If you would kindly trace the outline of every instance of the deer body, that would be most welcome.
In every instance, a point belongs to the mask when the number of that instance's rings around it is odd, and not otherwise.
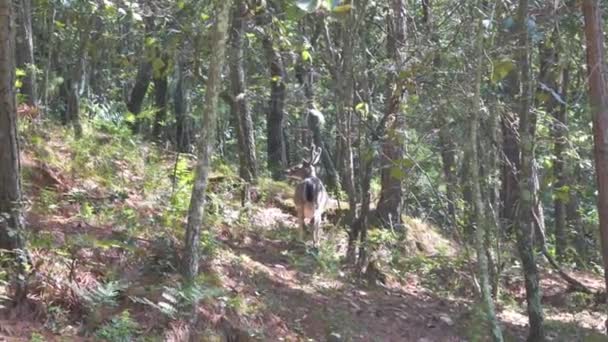
[[[313,239],[313,245],[317,248],[320,238],[320,225],[328,198],[326,190],[322,182],[316,175],[315,166],[319,160],[321,152],[321,148],[315,149],[313,145],[311,160],[303,160],[302,164],[288,170],[288,176],[299,180],[294,192],[294,203],[296,208],[300,229],[300,238],[306,230],[305,220],[310,219],[312,227]]]

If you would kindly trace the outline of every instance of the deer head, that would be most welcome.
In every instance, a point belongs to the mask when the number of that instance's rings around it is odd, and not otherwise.
[[[317,147],[313,144],[309,150],[311,154],[309,159],[304,158],[301,164],[295,166],[287,170],[287,175],[289,178],[304,179],[311,177],[316,177],[316,166],[320,160],[321,155],[322,151],[321,147]]]

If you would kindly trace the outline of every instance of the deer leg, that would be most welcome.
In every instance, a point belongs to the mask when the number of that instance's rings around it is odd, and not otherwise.
[[[303,241],[304,239],[305,226],[304,211],[303,209],[298,209],[297,215],[298,214],[299,227],[299,231],[298,233],[299,239]]]
[[[320,238],[320,232],[321,214],[317,212],[315,212],[315,213],[312,220],[313,234],[313,244],[314,248],[319,246]]]

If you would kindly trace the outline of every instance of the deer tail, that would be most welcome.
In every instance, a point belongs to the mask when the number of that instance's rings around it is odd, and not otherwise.
[[[311,182],[306,182],[305,188],[305,192],[306,200],[309,202],[313,202],[314,198],[314,184]]]

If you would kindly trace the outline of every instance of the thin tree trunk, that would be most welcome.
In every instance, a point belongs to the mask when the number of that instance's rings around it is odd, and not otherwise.
[[[152,64],[146,53],[142,54],[136,77],[127,105],[127,109],[136,116],[141,113],[143,103],[151,81],[152,80],[153,72]],[[144,18],[146,33],[146,37],[150,37],[154,29],[154,21],[153,17]],[[140,128],[140,123],[137,117],[130,125],[131,129],[134,133],[138,133]],[[144,47],[144,53],[148,47]]]
[[[503,138],[502,151],[501,192],[501,200],[502,206],[500,213],[501,225],[506,232],[510,233],[513,231],[516,218],[517,182],[517,169],[519,154],[519,143],[517,136],[518,124],[514,114],[510,110],[502,115],[501,120],[502,140]]]
[[[306,107],[308,119],[308,126],[311,131],[314,144],[322,148],[322,154],[321,158],[324,168],[327,173],[327,178],[326,185],[329,190],[336,190],[339,182],[337,172],[329,150],[323,136],[323,129],[320,118],[312,113],[312,111],[316,110],[314,104],[314,81],[312,60],[303,60],[301,57],[300,61],[301,75],[301,79],[304,89],[306,100]]]
[[[608,94],[607,73],[604,46],[604,39],[600,5],[600,1],[594,0],[583,0],[582,7],[584,16],[587,53],[587,70],[589,78],[589,98],[591,110],[593,116],[594,150],[598,197],[597,201],[599,220],[599,225],[606,286],[608,289]],[[608,319],[605,325],[608,331]]]
[[[0,0],[0,248],[15,252],[20,266],[16,278],[16,290],[15,297],[17,304],[26,298],[26,287],[24,269],[24,260],[20,260],[25,254],[25,245],[22,232],[20,166],[17,126],[16,103],[14,90],[15,78],[14,47],[12,23],[13,17],[11,0]]]
[[[168,87],[168,80],[169,64],[168,56],[164,53],[161,52],[159,58],[164,62],[163,67],[159,70],[155,70],[153,78],[154,84],[155,108],[156,112],[152,132],[152,138],[162,142],[164,135],[163,133],[167,118]]]
[[[533,211],[534,185],[533,170],[535,141],[534,136],[536,119],[534,113],[530,109],[531,100],[530,59],[529,55],[530,49],[529,35],[527,22],[528,18],[528,0],[520,0],[518,11],[518,44],[517,59],[520,70],[519,86],[520,90],[519,132],[521,141],[521,151],[519,163],[519,194],[517,243],[522,263],[525,280],[527,305],[530,327],[528,341],[533,342],[545,341],[544,320],[541,302],[541,290],[539,284],[539,274],[536,263],[536,258],[533,248],[535,220]]]
[[[186,93],[188,88],[184,73],[184,63],[180,56],[177,57],[176,74],[176,84],[173,96],[173,101],[176,120],[176,145],[179,152],[187,153],[191,151],[191,120],[187,114],[188,110],[188,102]]]
[[[354,25],[357,19],[354,13],[351,12],[344,26],[342,28],[343,36],[342,59],[340,64],[336,58],[339,74],[333,73],[337,77],[336,84],[336,100],[337,104],[336,117],[337,121],[336,158],[342,186],[348,197],[349,205],[349,211],[346,221],[351,227],[351,231],[349,235],[349,241],[347,253],[347,260],[350,262],[355,262],[357,257],[356,251],[358,238],[361,231],[357,221],[359,215],[358,208],[359,202],[355,184],[354,164],[352,140],[351,135],[351,123],[353,118],[354,98],[353,90],[354,86],[353,63],[354,65],[354,51],[356,42],[357,32]]]
[[[50,21],[48,25],[47,46],[48,44],[47,50],[48,49],[45,69],[44,84],[43,83],[44,91],[43,90],[44,97],[44,107],[47,111],[49,107],[49,89],[50,75],[52,66],[53,56],[53,49],[54,45],[53,42],[55,23],[56,10],[55,9],[53,3],[48,3],[51,8],[51,12]]]
[[[268,167],[271,172],[272,178],[276,180],[284,178],[284,171],[287,166],[286,159],[286,151],[283,136],[284,111],[286,92],[286,73],[280,53],[275,49],[273,41],[270,36],[263,37],[263,44],[269,64],[271,80],[271,96],[266,120],[267,128],[267,139]]]
[[[439,141],[439,146],[442,163],[442,170],[446,187],[447,209],[450,222],[457,222],[456,217],[455,194],[457,193],[456,156],[456,147],[451,135],[450,124],[442,112],[435,118],[435,126],[438,131]],[[431,0],[422,0],[422,12],[423,18],[429,39],[432,43],[434,48],[438,48],[440,45],[438,40],[438,36],[435,32]],[[433,55],[433,67],[437,69],[441,69],[441,53],[438,52]],[[436,84],[436,80],[433,77],[429,83],[432,86]]]
[[[446,195],[447,199],[448,213],[452,222],[456,222],[456,214],[455,197],[457,185],[456,164],[456,147],[452,139],[450,128],[448,123],[442,118],[438,122],[439,134],[439,141],[442,164],[442,169],[446,185]]]
[[[229,23],[231,0],[219,2],[216,21],[211,40],[211,54],[209,64],[208,77],[204,105],[201,118],[204,123],[199,141],[198,158],[195,168],[195,175],[188,216],[185,238],[185,250],[182,268],[185,277],[191,282],[197,275],[199,267],[199,248],[200,232],[203,221],[205,200],[205,194],[207,186],[211,159],[214,147],[218,113],[218,100],[221,84],[221,72],[224,61],[226,46],[226,40]]]
[[[86,22],[83,28],[80,29],[78,34],[79,46],[76,60],[70,69],[69,67],[65,69],[65,78],[66,80],[65,89],[67,93],[66,102],[66,115],[67,121],[73,125],[75,136],[78,140],[82,135],[82,126],[80,120],[80,92],[81,86],[84,81],[85,66],[87,55],[87,47],[90,36],[90,28],[91,22]]]
[[[478,137],[479,123],[481,119],[481,113],[483,109],[482,103],[481,92],[482,74],[484,66],[483,61],[484,55],[483,47],[484,27],[483,22],[480,18],[479,22],[476,43],[475,79],[473,95],[472,111],[470,121],[468,148],[469,160],[469,179],[472,198],[473,198],[471,219],[476,227],[474,236],[478,267],[478,274],[480,281],[481,296],[486,315],[486,319],[490,327],[491,335],[494,341],[502,341],[503,337],[500,327],[496,318],[494,304],[491,293],[490,280],[488,266],[488,258],[486,252],[486,236],[490,227],[488,215],[485,211],[481,185],[483,181],[480,177],[479,171],[480,169],[478,147]]]
[[[555,232],[556,248],[557,259],[563,262],[568,245],[567,226],[566,222],[567,210],[568,193],[566,189],[569,187],[568,181],[569,177],[568,167],[566,163],[566,155],[568,135],[567,107],[565,103],[555,104],[556,108],[551,111],[554,117],[554,121],[552,127],[552,131],[554,143],[554,152],[555,160],[553,169],[555,178],[554,189]],[[561,73],[560,87],[557,91],[563,102],[565,102],[567,97],[567,89],[569,85],[569,72],[567,66]]]
[[[147,92],[152,76],[152,67],[151,63],[147,60],[140,61],[140,63],[136,77],[135,83],[131,92],[129,101],[127,105],[127,109],[132,113],[137,115],[141,112],[142,108],[143,101]]]
[[[403,165],[401,161],[405,155],[405,133],[406,125],[405,116],[401,108],[405,92],[398,77],[394,72],[390,74],[387,81],[387,88],[389,92],[387,111],[388,115],[387,120],[390,122],[386,139],[382,146],[381,169],[381,188],[377,211],[379,217],[386,225],[397,224],[401,223],[401,215],[403,203],[403,190],[402,183]],[[394,65],[395,72],[402,69],[405,63],[406,27],[406,12],[404,0],[393,0],[388,26],[389,30],[387,51]]]
[[[15,7],[18,9],[16,17],[18,25],[16,39],[17,67],[25,71],[26,73],[22,80],[22,85],[20,90],[21,94],[25,96],[25,101],[29,106],[37,106],[37,87],[35,70],[33,34],[32,29],[32,7],[31,0],[15,0]]]
[[[245,70],[243,65],[244,61],[244,55],[243,36],[245,33],[245,18],[248,8],[246,4],[243,0],[235,0],[235,4],[232,17],[232,27],[230,37],[231,42],[230,65],[230,72],[233,106],[231,107],[236,127],[239,146],[239,173],[241,178],[248,182],[255,182],[257,175],[256,144],[255,144],[253,123],[246,94]]]
[[[80,98],[78,90],[79,90],[79,80],[81,76],[82,76],[78,70],[73,70],[68,72],[72,73],[71,74],[68,79],[65,87],[67,92],[66,105],[66,115],[67,121],[73,125],[76,138],[79,139],[82,135],[82,127],[80,121]]]

